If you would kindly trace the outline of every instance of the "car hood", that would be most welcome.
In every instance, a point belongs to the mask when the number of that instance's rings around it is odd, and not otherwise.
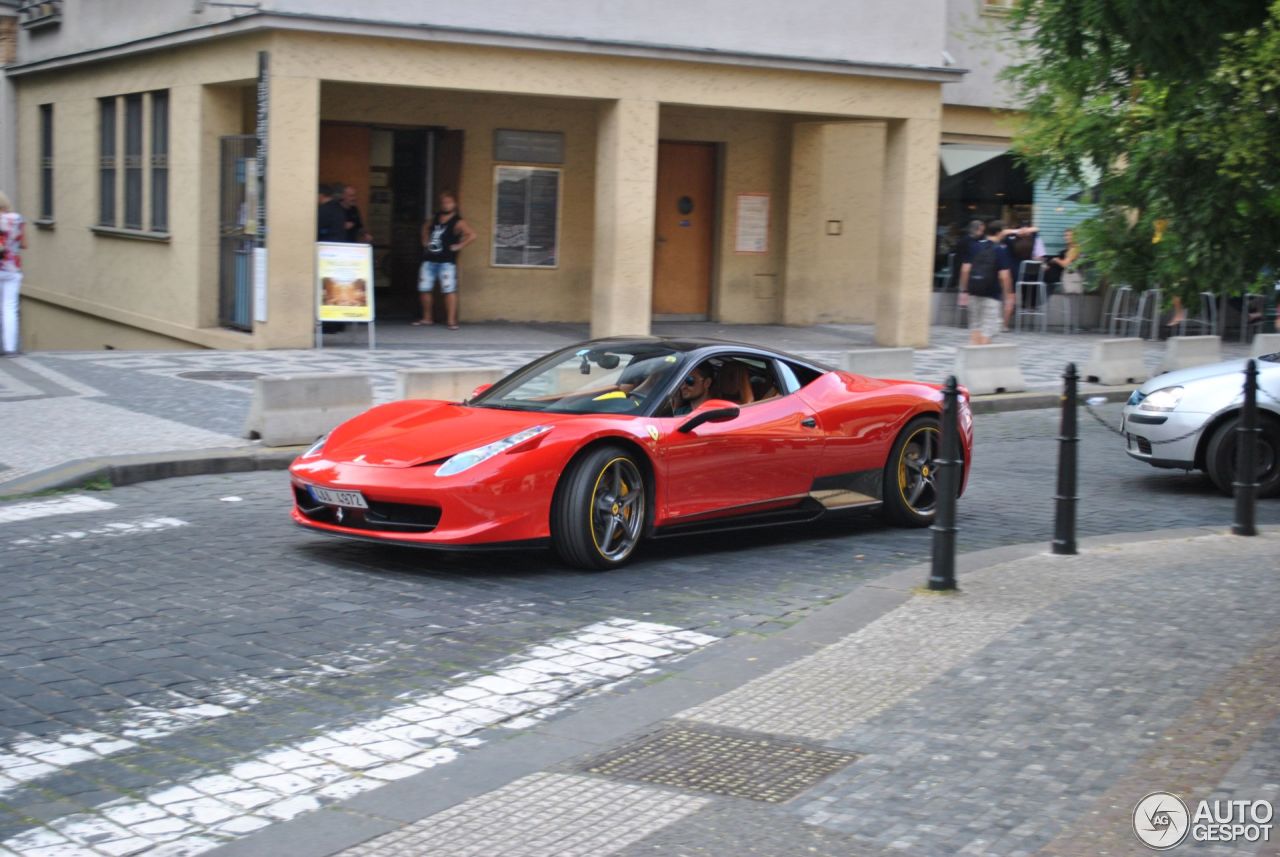
[[[1159,389],[1175,386],[1184,387],[1184,393],[1177,408],[1178,412],[1211,415],[1235,406],[1242,400],[1245,360],[1235,360],[1170,372],[1154,377],[1145,383],[1129,400],[1129,407],[1135,407],[1142,398]],[[1259,407],[1277,411],[1275,403],[1280,395],[1280,364],[1259,360]]]
[[[410,467],[441,459],[487,444],[536,425],[557,425],[572,415],[471,407],[443,401],[402,401],[370,410],[334,430],[322,453],[326,460],[375,466]]]
[[[1157,375],[1146,382],[1139,388],[1141,392],[1148,393],[1170,386],[1186,386],[1199,382],[1207,382],[1217,380],[1224,384],[1236,384],[1229,376],[1234,375],[1243,375],[1247,360],[1236,360],[1198,366]],[[1280,363],[1258,359],[1257,363],[1260,377],[1269,379],[1280,376]]]

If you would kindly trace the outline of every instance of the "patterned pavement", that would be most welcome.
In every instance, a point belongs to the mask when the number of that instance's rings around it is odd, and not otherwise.
[[[768,805],[687,788],[654,789],[618,778],[550,772],[531,776],[344,852],[344,857],[393,857],[440,852],[535,857],[588,842],[602,855],[916,855],[1097,855],[1141,853],[1129,820],[1134,804],[1150,791],[1168,789],[1188,799],[1280,800],[1280,638],[1268,603],[1280,595],[1279,534],[1248,540],[1216,534],[1103,549],[1075,559],[1038,557],[997,566],[967,577],[961,596],[920,595],[861,630],[820,651],[680,715],[672,723],[698,721],[822,739],[829,747],[857,752],[857,759],[786,805]],[[1270,854],[1273,843],[1243,841],[1192,846],[1197,853],[1229,855]],[[634,791],[635,808],[622,812],[618,792],[625,785]],[[627,835],[602,840],[616,818]],[[604,817],[572,808],[602,808]]]
[[[253,848],[257,837],[443,771],[464,771],[476,747],[539,728],[624,682],[651,681],[656,692],[687,655],[712,656],[734,634],[768,641],[843,593],[928,556],[929,532],[891,530],[865,514],[806,527],[653,545],[632,566],[604,576],[568,572],[542,556],[426,558],[416,552],[318,540],[292,528],[282,514],[282,473],[167,480],[106,491],[0,504],[0,855],[196,855],[230,843]],[[481,854],[759,855],[1110,854],[1135,852],[1127,814],[1145,791],[1166,788],[1192,796],[1280,799],[1280,651],[1275,633],[1276,535],[1251,540],[1216,536],[1101,549],[1071,560],[1041,556],[996,566],[963,580],[958,598],[919,597],[812,654],[657,724],[825,746],[857,760],[778,805],[584,772],[581,759],[517,778],[359,846],[352,855]],[[399,366],[517,365],[577,333],[543,329],[528,337],[505,331],[445,348],[302,352],[56,353],[0,361],[0,478],[90,455],[239,445],[251,380],[191,380],[189,372],[369,371],[386,397]],[[961,508],[961,551],[1044,540],[1051,528],[1056,414],[1031,411],[979,416],[974,478]],[[1225,525],[1232,506],[1196,476],[1156,471],[1128,459],[1102,424],[1082,422],[1080,527],[1083,535]],[[871,342],[869,327],[706,332],[762,338],[823,360]],[[1063,360],[1087,358],[1088,337],[1021,334],[1023,369],[1031,383],[1054,387]],[[933,347],[915,353],[918,375],[945,374],[964,331],[936,328]],[[1204,854],[1264,854],[1269,846],[1217,845]],[[1260,522],[1280,524],[1275,501],[1259,506]]]

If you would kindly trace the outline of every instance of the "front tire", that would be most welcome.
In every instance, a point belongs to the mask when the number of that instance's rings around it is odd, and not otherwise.
[[[568,564],[584,569],[601,570],[620,566],[630,558],[641,539],[648,512],[648,492],[641,467],[632,454],[615,446],[594,448],[573,462],[563,479],[553,504],[551,520],[552,541],[557,554]]]
[[[1227,494],[1234,493],[1234,482],[1236,477],[1237,431],[1241,419],[1236,417],[1219,426],[1211,437],[1206,452],[1206,470],[1218,489]],[[1258,497],[1271,497],[1280,494],[1280,425],[1276,421],[1259,416],[1260,433],[1257,438],[1256,450]]]
[[[908,527],[925,527],[932,524],[936,511],[938,495],[936,476],[937,459],[941,457],[940,421],[937,416],[927,415],[912,420],[899,435],[893,446],[885,466],[883,481],[883,514],[891,524]]]

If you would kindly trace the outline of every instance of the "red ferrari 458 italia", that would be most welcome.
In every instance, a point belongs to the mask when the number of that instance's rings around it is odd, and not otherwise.
[[[332,535],[441,549],[522,547],[550,544],[564,561],[581,568],[602,569],[626,563],[642,540],[680,534],[810,520],[832,510],[877,505],[894,524],[923,527],[932,521],[936,504],[941,394],[937,385],[863,377],[762,347],[711,340],[638,337],[594,340],[551,353],[460,402],[404,400],[378,406],[336,428],[297,459],[290,468],[297,524]],[[958,410],[966,477],[972,445],[972,418],[965,395]]]

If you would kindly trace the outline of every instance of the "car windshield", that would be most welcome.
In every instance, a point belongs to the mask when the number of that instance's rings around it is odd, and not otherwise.
[[[500,381],[471,402],[476,407],[568,413],[601,414],[609,413],[640,414],[651,400],[665,388],[681,361],[682,353],[664,345],[646,342],[596,347],[585,346],[558,352]]]

